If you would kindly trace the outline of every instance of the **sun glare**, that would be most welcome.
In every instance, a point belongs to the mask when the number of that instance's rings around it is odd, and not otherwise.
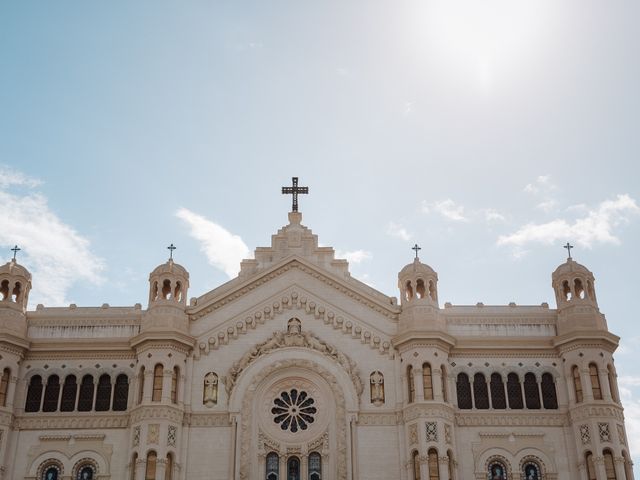
[[[479,2],[471,0],[453,0],[451,1],[436,1],[425,4],[419,17],[423,47],[444,65],[474,79],[475,83],[485,89],[490,89],[496,77],[505,73],[527,60],[542,39],[544,2],[536,2],[493,0]]]

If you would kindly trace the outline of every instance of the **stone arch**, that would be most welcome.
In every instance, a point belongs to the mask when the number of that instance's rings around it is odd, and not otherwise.
[[[322,472],[326,476],[340,480],[347,480],[347,452],[349,447],[347,427],[347,409],[357,408],[358,396],[352,384],[346,377],[346,373],[336,369],[328,360],[315,353],[309,359],[309,354],[291,356],[293,349],[283,349],[260,359],[248,368],[243,374],[230,399],[230,411],[240,412],[240,434],[244,440],[251,438],[252,432],[257,437],[257,420],[252,407],[255,393],[262,385],[280,374],[284,377],[288,371],[306,371],[322,378],[325,383],[324,388],[330,391],[335,403],[335,445],[330,456],[335,459],[335,472]],[[250,478],[250,468],[256,468],[254,459],[257,455],[257,445],[247,440],[241,442],[241,449],[239,453],[240,467],[240,479],[245,480]],[[297,348],[295,353],[303,352]]]
[[[52,466],[56,466],[59,470],[59,478],[65,474],[65,470],[64,465],[66,458],[64,454],[58,450],[51,450],[37,456],[32,462],[30,467],[28,470],[30,476],[40,480],[47,467]]]
[[[75,462],[71,470],[72,474],[72,479],[75,480],[79,477],[80,472],[87,467],[91,468],[93,475],[93,479],[95,480],[100,472],[97,462],[93,458],[89,457],[85,457]]]
[[[483,478],[487,478],[487,473],[489,472],[489,468],[493,462],[499,462],[505,467],[506,473],[506,478],[509,480],[513,480],[513,471],[512,464],[509,459],[510,453],[501,448],[490,448],[480,455],[476,464],[476,477],[480,479],[479,475],[483,475]]]
[[[555,466],[552,461],[547,455],[547,454],[533,448],[525,448],[516,453],[516,458],[519,458],[518,463],[518,474],[521,474],[524,466],[529,462],[534,462],[540,467],[540,480],[549,480],[556,477],[556,472]]]
[[[74,480],[78,472],[78,467],[91,463],[95,469],[94,474],[94,480],[97,478],[96,475],[109,475],[109,463],[103,454],[104,452],[83,449],[83,450],[77,452],[70,457],[69,464],[74,466],[71,470]]]

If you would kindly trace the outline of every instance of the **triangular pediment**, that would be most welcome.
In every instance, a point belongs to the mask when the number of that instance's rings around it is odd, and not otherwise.
[[[314,264],[307,260],[296,255],[291,255],[267,269],[245,278],[240,276],[193,300],[187,311],[191,320],[196,320],[210,313],[231,302],[238,301],[245,295],[267,282],[287,273],[292,269],[296,269],[341,292],[342,294],[392,320],[397,321],[400,310],[395,298],[387,296],[371,287],[349,276],[341,277]]]

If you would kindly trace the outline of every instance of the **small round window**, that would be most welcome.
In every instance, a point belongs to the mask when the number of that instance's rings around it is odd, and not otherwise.
[[[290,430],[293,434],[300,430],[306,430],[310,424],[314,422],[317,411],[314,399],[308,395],[305,391],[298,391],[296,388],[291,390],[282,392],[279,397],[274,399],[271,412],[274,416],[273,419],[276,424],[279,424],[282,430]]]

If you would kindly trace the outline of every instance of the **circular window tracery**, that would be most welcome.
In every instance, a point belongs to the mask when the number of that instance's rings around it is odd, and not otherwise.
[[[288,430],[294,433],[300,430],[306,430],[310,424],[314,422],[317,409],[315,406],[316,401],[304,391],[299,391],[294,388],[290,390],[281,392],[280,396],[274,399],[271,411],[274,423],[279,424],[282,430]]]

